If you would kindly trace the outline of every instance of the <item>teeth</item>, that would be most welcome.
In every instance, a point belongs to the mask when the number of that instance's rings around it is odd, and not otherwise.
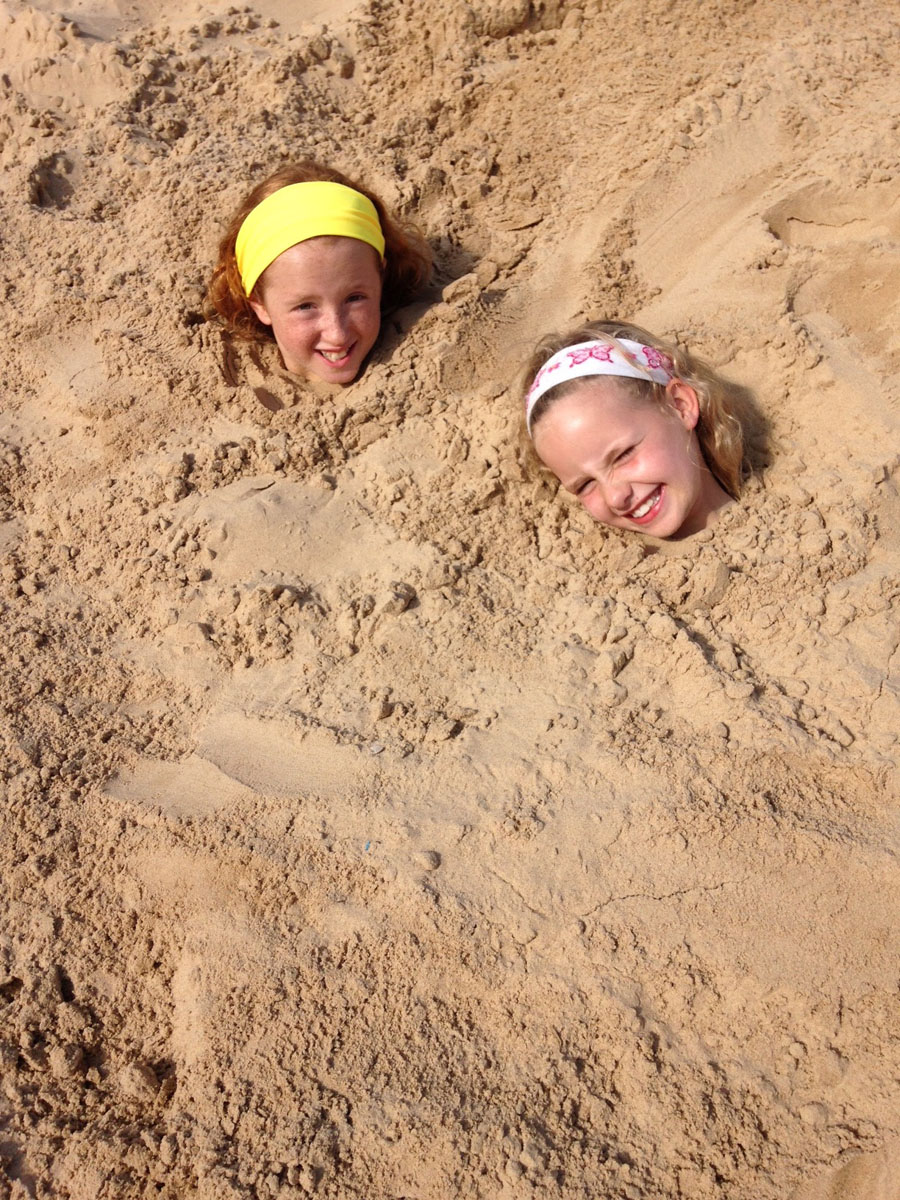
[[[652,508],[657,498],[659,489],[655,489],[642,504],[632,511],[632,516],[639,519],[646,515]]]
[[[346,356],[346,351],[342,350],[336,351],[330,351],[320,350],[320,353],[329,361],[335,362],[340,360]]]

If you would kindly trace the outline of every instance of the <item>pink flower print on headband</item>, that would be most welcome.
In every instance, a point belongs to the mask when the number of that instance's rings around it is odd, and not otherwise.
[[[554,372],[559,370],[564,364],[561,360],[553,359],[540,369],[537,374],[526,398],[526,408],[530,403],[532,395],[541,387],[546,377]],[[541,390],[547,390],[545,387]]]
[[[653,347],[642,346],[641,350],[647,364],[650,368],[661,369],[671,376],[674,372],[674,364],[672,358],[664,352]]]
[[[588,346],[566,351],[571,366],[581,365],[592,359],[602,362],[611,363],[614,349],[613,345],[594,344]]]

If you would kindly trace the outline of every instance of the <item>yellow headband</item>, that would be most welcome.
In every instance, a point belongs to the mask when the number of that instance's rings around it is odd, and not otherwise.
[[[384,258],[385,240],[375,207],[369,199],[355,190],[340,184],[322,181],[313,181],[287,185],[279,189],[258,204],[246,217],[237,235],[235,255],[245,293],[249,296],[263,271],[284,251],[297,243],[322,235],[344,236],[360,240],[374,247],[380,256]]]

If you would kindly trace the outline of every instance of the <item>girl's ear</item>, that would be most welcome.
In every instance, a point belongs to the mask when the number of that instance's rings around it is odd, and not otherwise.
[[[248,302],[258,319],[264,324],[270,326],[272,325],[272,320],[264,304],[259,300],[248,298]]]
[[[694,388],[679,379],[673,379],[668,382],[665,390],[667,399],[675,413],[687,430],[694,430],[698,424],[700,413],[699,399]]]

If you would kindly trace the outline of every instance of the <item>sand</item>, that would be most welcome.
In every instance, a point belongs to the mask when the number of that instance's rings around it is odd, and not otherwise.
[[[64,10],[3,0],[0,7],[3,412],[0,418],[0,574],[2,589],[0,913],[0,1196],[80,1199],[289,1197],[895,1200],[900,1194],[898,671],[900,306],[900,15],[891,4],[709,0],[367,0],[262,0],[249,8],[75,0]],[[604,531],[532,472],[519,442],[516,373],[538,335],[586,316],[629,318],[687,342],[755,396],[754,478],[714,530],[675,545]],[[222,221],[250,184],[286,157],[316,155],[367,181],[429,237],[439,265],[431,295],[391,319],[374,361],[356,384],[335,392],[292,381],[269,351],[229,346],[199,312]]]

